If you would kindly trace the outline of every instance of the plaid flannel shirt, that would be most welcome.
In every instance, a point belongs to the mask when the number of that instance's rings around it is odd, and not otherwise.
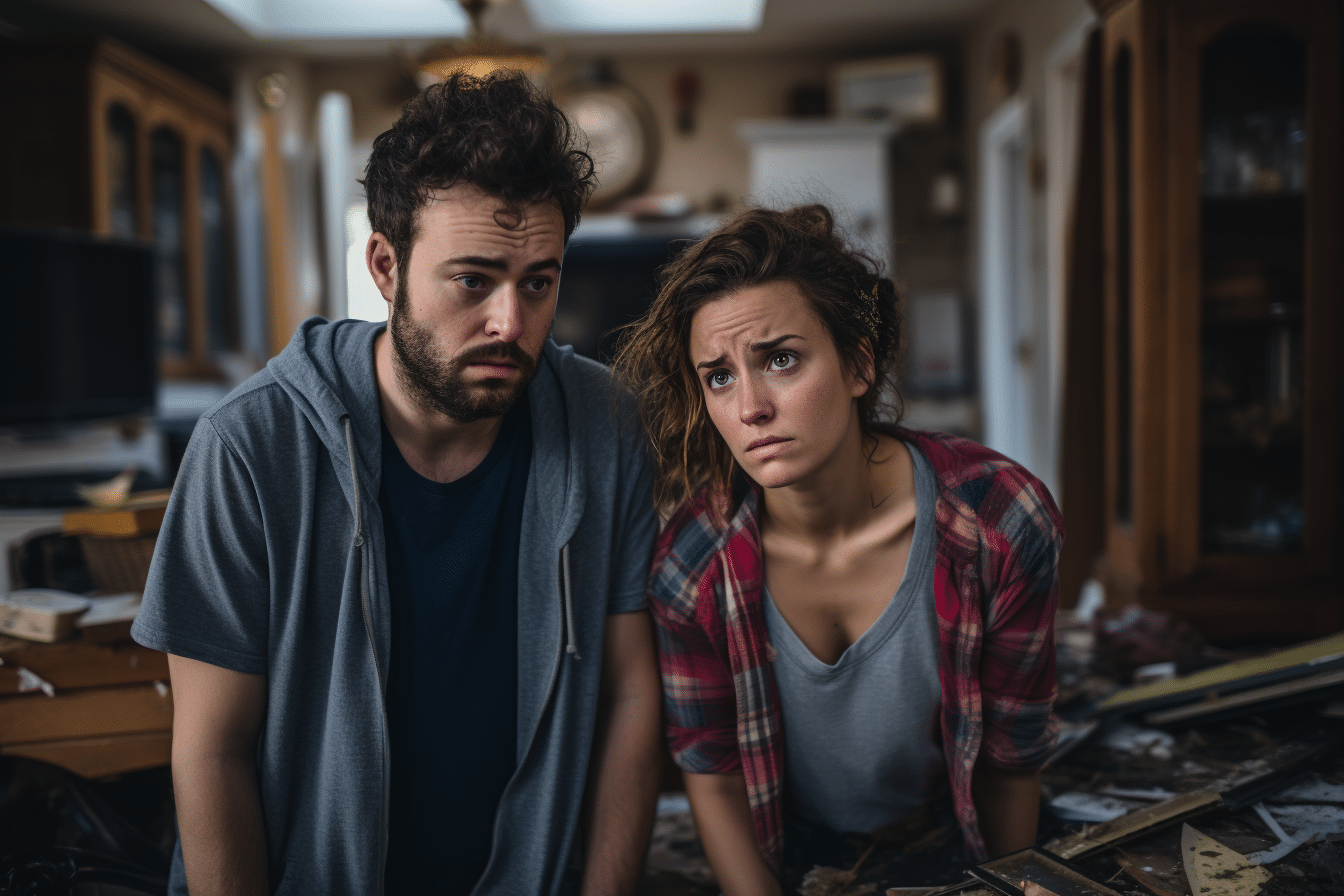
[[[1041,767],[1055,742],[1058,725],[1051,710],[1056,692],[1053,628],[1058,589],[1057,559],[1063,540],[1062,518],[1044,485],[1018,464],[974,442],[937,433],[891,428],[888,432],[920,448],[937,475],[935,593],[939,632],[940,730],[955,813],[970,852],[981,859],[986,854],[971,793],[972,770],[979,759],[1010,770]],[[659,536],[650,582],[650,604],[656,621],[669,746],[678,766],[691,773],[741,773],[744,777],[758,844],[767,862],[778,871],[783,847],[783,727],[762,603],[763,562],[755,491],[749,491],[735,508],[702,496],[675,513]]]

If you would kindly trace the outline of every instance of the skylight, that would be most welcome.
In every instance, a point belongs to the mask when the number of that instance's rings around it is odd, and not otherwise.
[[[535,25],[542,31],[574,33],[652,33],[753,31],[761,26],[765,0],[523,0]]]
[[[288,39],[422,37],[448,38],[467,35],[469,19],[455,0],[287,0],[205,0],[256,39]],[[756,30],[761,25],[765,0],[522,0],[535,27],[542,32],[580,34],[739,32]]]
[[[433,36],[438,37],[464,36],[468,30],[468,19],[456,0],[379,0],[375,4],[364,0],[206,0],[213,6],[254,37],[260,39],[395,37]]]

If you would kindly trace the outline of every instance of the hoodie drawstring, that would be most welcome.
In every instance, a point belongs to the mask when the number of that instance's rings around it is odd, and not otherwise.
[[[341,417],[344,426],[346,438],[348,460],[353,488],[353,501],[355,517],[354,524],[355,528],[354,543],[356,547],[362,546],[364,537],[362,527],[362,502],[359,489],[359,478],[357,473],[355,453],[353,443],[353,430],[350,416],[346,414]]]
[[[566,629],[566,653],[572,655],[576,661],[582,659],[577,647],[572,603],[570,567],[569,560],[569,545],[565,544],[562,548],[561,555],[561,597]]]

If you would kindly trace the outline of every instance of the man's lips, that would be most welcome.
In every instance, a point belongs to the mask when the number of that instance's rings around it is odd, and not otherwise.
[[[790,439],[784,437],[772,436],[768,436],[754,441],[749,444],[747,448],[748,452],[771,445],[789,441]]]

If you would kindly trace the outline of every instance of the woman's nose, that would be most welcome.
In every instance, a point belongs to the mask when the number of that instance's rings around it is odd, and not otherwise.
[[[770,418],[773,412],[773,408],[766,390],[757,385],[752,377],[748,376],[741,379],[737,393],[739,408],[739,415],[741,422],[749,424],[761,422]]]

